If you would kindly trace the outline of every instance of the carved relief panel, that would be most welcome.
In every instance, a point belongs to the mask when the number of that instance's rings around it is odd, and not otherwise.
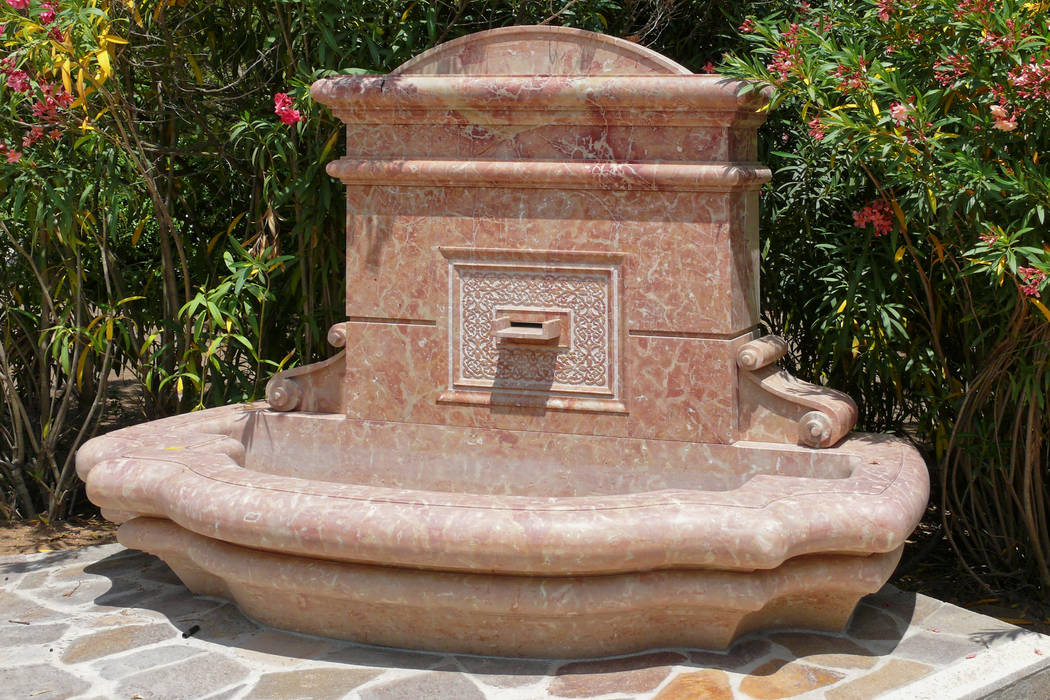
[[[622,254],[455,248],[442,247],[449,269],[449,317],[448,322],[449,380],[442,402],[478,404],[540,405],[550,408],[624,412],[621,393],[620,294]]]

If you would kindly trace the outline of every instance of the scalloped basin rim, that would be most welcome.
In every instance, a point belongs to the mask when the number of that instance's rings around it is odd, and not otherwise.
[[[848,474],[837,478],[758,474],[729,490],[666,489],[567,497],[445,492],[318,480],[246,469],[261,434],[279,442],[284,431],[308,435],[322,426],[324,438],[360,439],[362,429],[372,438],[386,430],[393,436],[401,426],[311,414],[280,414],[257,405],[224,407],[135,426],[90,441],[78,453],[78,472],[87,482],[90,499],[111,512],[167,518],[200,535],[245,546],[325,559],[457,571],[481,571],[518,574],[574,575],[682,568],[741,570],[771,569],[796,556],[834,552],[862,555],[897,550],[922,515],[928,494],[928,476],[920,455],[903,441],[885,436],[852,435],[831,452],[751,443],[723,447],[728,455],[812,455],[816,460],[837,459],[850,466]],[[580,436],[530,434],[531,439],[571,440]],[[675,446],[649,443],[650,452]],[[338,441],[328,449],[340,455]]]

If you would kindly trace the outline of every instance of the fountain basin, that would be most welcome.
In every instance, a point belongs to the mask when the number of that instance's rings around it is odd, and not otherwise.
[[[314,413],[279,413],[259,404],[225,407],[135,426],[92,440],[78,453],[78,472],[106,516],[123,522],[117,536],[123,544],[162,556],[193,591],[234,599],[249,615],[282,628],[379,644],[483,654],[576,657],[624,653],[657,646],[724,647],[750,629],[772,626],[842,629],[859,597],[878,590],[898,561],[902,544],[926,505],[926,468],[912,448],[890,436],[854,435],[829,451],[758,442],[715,445],[489,430],[407,426]],[[406,439],[427,449],[397,450]],[[514,470],[517,458],[535,469]]]

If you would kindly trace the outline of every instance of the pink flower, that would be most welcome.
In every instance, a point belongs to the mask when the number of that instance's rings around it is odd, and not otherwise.
[[[31,128],[30,132],[23,137],[22,144],[23,148],[30,148],[34,143],[42,138],[44,134],[43,127],[35,125]]]
[[[993,128],[1006,132],[1015,130],[1017,127],[1016,117],[1009,112],[1002,104],[989,106],[989,110],[994,119]]]
[[[867,80],[865,74],[866,68],[868,64],[865,59],[859,58],[859,69],[853,69],[841,64],[835,70],[835,77],[839,78],[839,88],[845,90],[853,90],[862,89],[867,86]]]
[[[784,48],[775,51],[773,60],[767,65],[767,69],[778,74],[780,80],[784,82],[796,65],[794,58],[788,49]]]
[[[287,125],[291,125],[296,123],[302,119],[299,111],[288,109],[277,112],[282,122]]]
[[[985,15],[989,14],[992,8],[992,0],[959,0],[957,9],[952,13],[955,19],[960,20],[964,18],[968,15]]]
[[[49,138],[53,140],[57,140],[61,139],[62,135],[62,131],[58,128],[51,130],[48,134]]]
[[[285,93],[276,93],[274,96],[275,111],[291,108],[293,104],[293,101],[291,97]]]
[[[704,72],[710,74],[717,73],[717,69],[715,65],[710,61],[705,63],[702,69]]]
[[[887,23],[890,19],[890,14],[894,7],[894,0],[878,0],[878,18],[882,21]]]
[[[962,54],[955,54],[942,59],[935,60],[933,65],[935,72],[934,78],[944,87],[950,86],[965,76],[970,72],[972,65],[971,60],[966,56]]]
[[[756,26],[751,18],[746,18],[740,26],[739,25],[738,31],[745,34],[752,33],[756,30]]]
[[[12,164],[17,162],[22,158],[22,153],[13,150],[9,150],[6,155],[7,162]]]
[[[14,9],[19,10],[23,10],[28,8],[30,4],[29,0],[6,0],[7,4]]]
[[[50,122],[58,121],[57,103],[53,97],[46,97],[45,100],[38,100],[34,102],[32,109],[33,116],[40,119]]]
[[[21,70],[13,70],[8,74],[7,81],[7,86],[17,92],[23,93],[29,91],[31,86],[26,72]]]
[[[819,117],[816,117],[807,123],[810,128],[809,135],[816,140],[821,140],[827,135]]]
[[[891,232],[893,228],[893,223],[889,204],[882,200],[874,200],[862,209],[853,212],[854,225],[859,228],[863,228],[870,223],[874,228],[874,236],[882,236]]]
[[[986,245],[990,246],[998,241],[998,236],[992,232],[987,233],[979,236],[979,239]]]
[[[897,124],[901,125],[910,120],[913,109],[910,104],[894,103],[890,106],[890,113],[891,117]]]
[[[300,112],[298,110],[292,109],[293,101],[291,97],[285,93],[276,93],[274,96],[274,111],[280,118],[283,123],[287,125],[294,124],[302,119]]]
[[[56,16],[55,8],[49,3],[46,2],[41,4],[41,12],[39,16],[40,21],[43,26],[46,26],[50,24],[55,20]]]
[[[1024,285],[1019,285],[1020,292],[1025,296],[1037,298],[1041,297],[1039,289],[1042,284],[1047,278],[1047,274],[1038,268],[1030,267],[1019,267],[1018,272]]]
[[[66,35],[57,27],[52,27],[48,32],[48,37],[58,43],[65,43],[66,39]]]

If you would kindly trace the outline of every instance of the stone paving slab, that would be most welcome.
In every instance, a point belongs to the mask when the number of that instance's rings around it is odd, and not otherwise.
[[[221,700],[289,700],[294,698],[344,700],[537,700],[567,698],[606,700],[770,700],[780,698],[843,700],[942,700],[991,697],[1010,700],[1050,697],[1050,638],[928,597],[903,592],[889,586],[862,602],[844,635],[787,630],[748,635],[724,652],[670,649],[599,660],[523,660],[418,652],[360,645],[279,631],[248,619],[230,602],[191,595],[157,558],[116,545],[105,545],[55,553],[0,557],[0,694],[3,698],[167,700],[182,698]]]

